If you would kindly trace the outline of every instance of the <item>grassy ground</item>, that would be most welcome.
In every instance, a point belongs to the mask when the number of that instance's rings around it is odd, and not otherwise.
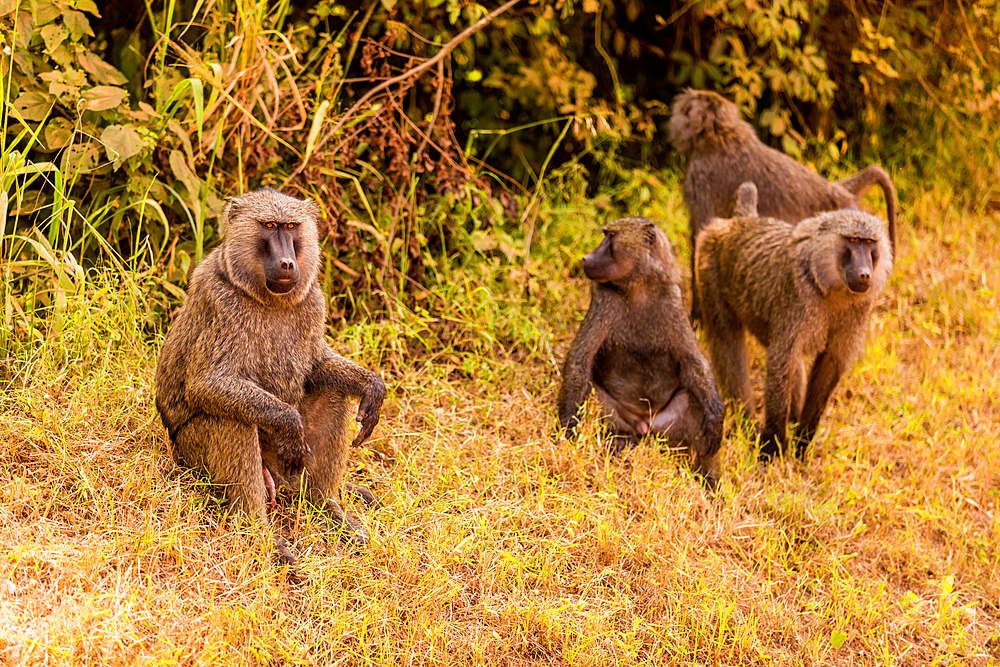
[[[6,664],[476,664],[991,665],[1000,661],[1000,322],[1000,227],[997,215],[960,211],[943,192],[926,192],[904,198],[899,257],[892,282],[874,318],[865,355],[836,391],[807,461],[758,468],[746,440],[726,441],[721,488],[708,499],[676,456],[651,445],[608,460],[591,426],[573,444],[554,441],[558,365],[587,302],[587,284],[567,268],[596,237],[595,204],[544,211],[537,240],[557,250],[535,260],[535,304],[522,308],[511,298],[520,270],[499,281],[455,280],[449,287],[453,314],[435,320],[408,310],[395,322],[366,323],[333,332],[338,348],[384,373],[391,390],[374,437],[356,456],[352,479],[372,487],[388,504],[378,513],[354,507],[373,533],[371,548],[356,555],[337,542],[321,514],[302,504],[280,509],[274,520],[301,556],[302,583],[291,582],[273,560],[262,530],[226,517],[219,492],[171,463],[153,405],[152,382],[158,344],[141,333],[142,307],[129,288],[99,275],[69,300],[66,325],[31,344],[12,345],[0,358],[8,384],[0,399],[0,656]],[[638,212],[662,219],[680,254],[685,255],[684,216],[674,184]]]

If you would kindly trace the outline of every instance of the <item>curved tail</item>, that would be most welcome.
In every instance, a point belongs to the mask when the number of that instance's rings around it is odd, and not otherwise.
[[[837,183],[860,199],[869,187],[877,183],[882,189],[886,203],[890,239],[894,260],[896,256],[896,226],[897,204],[895,188],[887,172],[881,167],[877,165],[871,165]]]

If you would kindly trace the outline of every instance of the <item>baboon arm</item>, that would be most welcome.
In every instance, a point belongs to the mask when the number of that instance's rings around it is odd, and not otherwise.
[[[386,394],[386,387],[381,377],[374,373],[335,353],[324,343],[318,359],[306,380],[307,391],[322,387],[330,387],[347,395],[359,397],[359,406],[356,420],[361,423],[361,429],[352,442],[352,446],[358,446],[369,437],[380,418],[380,410]]]
[[[814,436],[823,413],[832,392],[844,372],[843,365],[836,354],[825,351],[818,355],[813,365],[808,382],[800,423],[796,431],[796,439],[797,453],[801,455]]]
[[[221,373],[210,373],[189,380],[187,384],[187,399],[191,404],[207,414],[261,426],[285,439],[301,440],[303,428],[301,418],[297,410],[253,382],[234,375],[225,375]]]
[[[606,328],[599,323],[599,318],[593,314],[595,310],[592,304],[567,354],[563,370],[564,377],[559,397],[559,412],[560,424],[565,430],[565,435],[568,439],[573,437],[574,430],[579,421],[578,412],[591,390],[594,358],[606,338]]]

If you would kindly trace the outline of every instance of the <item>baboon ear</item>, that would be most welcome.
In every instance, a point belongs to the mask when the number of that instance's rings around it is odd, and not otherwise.
[[[303,201],[309,212],[318,223],[321,216],[321,208],[315,199],[310,198]]]
[[[225,198],[225,203],[219,223],[219,232],[220,236],[224,236],[228,228],[230,220],[240,212],[242,206],[237,197],[230,197]]]
[[[656,225],[652,221],[643,222],[643,232],[647,246],[651,248],[655,246],[657,237],[656,232]]]

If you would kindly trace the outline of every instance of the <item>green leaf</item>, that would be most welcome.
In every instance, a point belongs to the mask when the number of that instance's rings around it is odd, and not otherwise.
[[[127,83],[127,78],[118,70],[101,59],[89,50],[85,50],[78,54],[78,61],[82,68],[90,74],[96,82],[100,84],[123,85]]]
[[[845,642],[848,637],[846,633],[838,630],[834,630],[831,634],[831,638],[830,639],[831,643],[835,649],[840,649]]]
[[[14,103],[14,108],[25,120],[34,121],[40,121],[44,119],[54,103],[54,99],[48,95],[37,92],[25,92],[18,96]]]
[[[104,129],[100,139],[106,150],[109,159],[113,161],[114,169],[118,169],[123,161],[139,153],[145,145],[142,138],[132,125],[111,125]]]
[[[118,87],[101,85],[83,92],[83,98],[88,101],[87,108],[93,111],[103,111],[114,108],[120,105],[123,99],[128,95],[127,91]]]

